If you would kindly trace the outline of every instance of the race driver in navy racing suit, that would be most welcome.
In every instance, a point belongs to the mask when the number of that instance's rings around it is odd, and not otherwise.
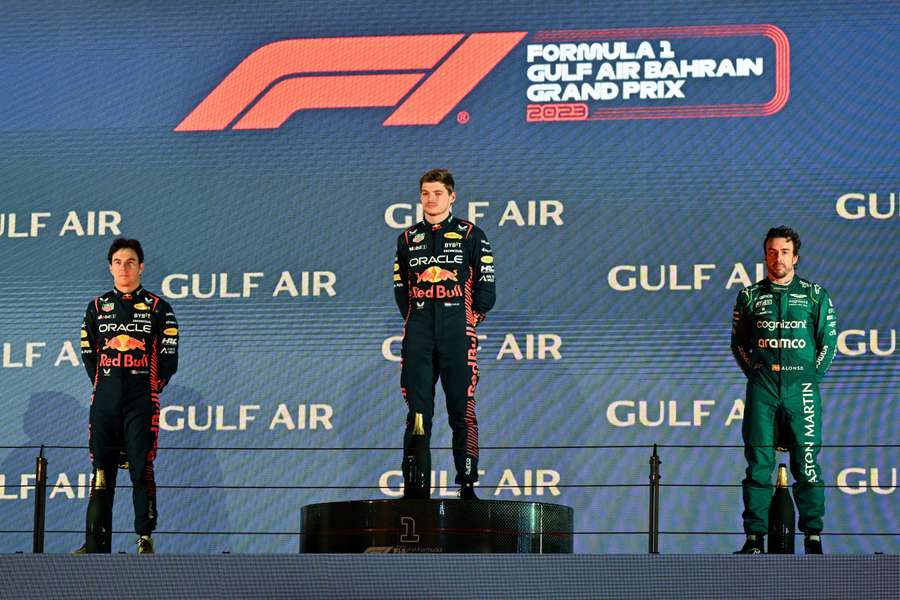
[[[478,429],[475,411],[475,390],[478,380],[476,327],[495,303],[494,261],[491,246],[483,231],[470,222],[453,217],[449,209],[456,198],[453,176],[445,168],[427,171],[420,179],[420,198],[425,219],[407,229],[398,238],[393,278],[396,303],[405,321],[402,349],[401,389],[408,405],[404,443],[404,498],[430,497],[430,441],[436,384],[439,378],[443,387],[452,435],[453,455],[461,499],[475,499],[474,483],[478,480]],[[414,474],[407,460],[414,445],[418,458]],[[416,431],[417,416],[424,431]]]
[[[144,266],[143,250],[137,240],[119,238],[113,242],[108,252],[109,269],[114,281],[114,289],[94,299],[88,304],[81,331],[81,352],[84,365],[93,386],[90,411],[89,442],[93,473],[87,520],[86,544],[75,553],[111,551],[112,512],[120,454],[124,448],[131,480],[138,553],[147,554],[155,551],[151,535],[156,525],[157,515],[154,467],[159,427],[159,395],[178,367],[178,325],[171,307],[166,301],[144,289],[140,281]]]

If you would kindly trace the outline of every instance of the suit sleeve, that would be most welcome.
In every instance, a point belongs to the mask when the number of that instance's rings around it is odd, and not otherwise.
[[[401,314],[404,319],[408,316],[409,308],[408,269],[408,253],[406,244],[404,243],[405,233],[398,238],[397,247],[393,269],[393,282],[395,301]]]
[[[157,323],[156,332],[158,369],[157,374],[157,392],[161,392],[178,369],[179,332],[178,324],[172,308],[168,303],[161,301],[157,313]]]
[[[747,377],[750,378],[752,374],[752,356],[753,348],[750,321],[744,299],[749,297],[749,291],[745,289],[740,292],[734,306],[731,336],[731,351],[737,363]]]
[[[493,307],[496,299],[495,280],[495,267],[491,244],[487,239],[483,231],[477,228],[473,232],[474,243],[472,271],[473,287],[473,308],[476,318],[476,323],[483,321],[487,312]]]
[[[89,378],[93,385],[97,372],[98,350],[97,337],[97,325],[96,300],[92,300],[88,305],[83,319],[80,336],[80,347],[82,362]]]
[[[837,317],[830,297],[826,291],[822,288],[817,309],[815,338],[816,344],[816,373],[818,381],[822,379],[830,366],[836,352],[837,328]]]

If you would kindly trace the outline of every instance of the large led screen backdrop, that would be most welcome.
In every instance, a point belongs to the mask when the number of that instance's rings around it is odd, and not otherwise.
[[[898,294],[898,102],[900,91],[897,3],[737,2],[181,3],[50,2],[6,7],[0,27],[0,402],[0,551],[29,550],[35,446],[47,445],[51,487],[47,507],[47,549],[58,553],[80,545],[89,465],[86,447],[90,385],[78,356],[80,322],[88,301],[111,287],[105,252],[116,235],[140,238],[146,250],[145,286],[173,304],[181,329],[180,369],[163,396],[157,472],[160,552],[295,552],[301,505],[319,501],[397,497],[404,406],[399,388],[401,317],[392,299],[391,269],[397,234],[417,219],[417,178],[428,168],[447,166],[457,178],[456,214],[481,226],[495,247],[498,302],[480,330],[481,497],[558,502],[575,507],[578,553],[645,552],[650,445],[662,446],[662,552],[728,552],[740,546],[744,378],[729,353],[730,315],[739,289],[762,277],[762,238],[769,227],[787,223],[804,239],[797,273],[827,288],[838,313],[838,353],[823,385],[827,534],[827,552],[897,552]],[[450,452],[434,451],[435,481],[455,495]],[[448,447],[451,437],[439,391],[433,445]],[[115,529],[131,531],[130,492],[118,493]],[[114,549],[131,549],[131,535],[117,535]]]

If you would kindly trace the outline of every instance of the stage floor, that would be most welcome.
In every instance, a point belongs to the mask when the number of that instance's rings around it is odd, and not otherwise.
[[[895,600],[900,596],[900,555],[750,556],[712,555],[478,555],[466,554],[348,555],[344,554],[176,556],[90,555],[0,555],[0,598],[129,598],[192,598],[308,598],[312,599],[399,598],[482,599],[565,598],[744,599],[748,598],[823,599],[845,600],[855,598]]]

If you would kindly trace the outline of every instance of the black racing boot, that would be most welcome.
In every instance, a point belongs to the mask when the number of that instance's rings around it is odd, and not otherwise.
[[[752,537],[748,536],[742,548],[738,551],[734,552],[734,554],[760,554],[765,553],[764,546],[764,537],[758,534]]]
[[[470,482],[462,484],[459,490],[458,495],[461,500],[477,500],[478,498],[474,490],[474,484]]]
[[[811,535],[806,535],[804,539],[804,548],[806,554],[823,554],[822,544],[820,536],[816,534]]]

